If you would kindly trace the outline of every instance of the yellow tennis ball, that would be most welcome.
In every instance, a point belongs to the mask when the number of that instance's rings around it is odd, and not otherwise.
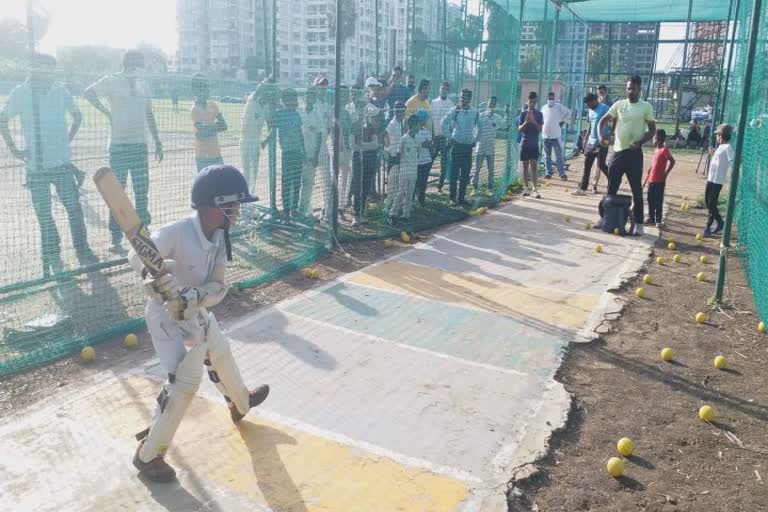
[[[675,256],[674,254],[673,261],[676,263],[680,263],[682,260],[681,255],[677,254]]]
[[[616,478],[621,477],[624,473],[624,462],[621,458],[617,457],[612,457],[607,461],[606,469],[609,475]]]
[[[702,324],[706,322],[707,320],[707,316],[706,314],[702,312],[698,312],[695,316],[695,320],[697,323]]]
[[[697,281],[701,282],[705,281],[706,277],[704,272],[698,272],[696,275],[696,277]]]
[[[698,245],[696,246],[702,246],[704,245],[704,241],[702,240],[697,240],[696,244]]]
[[[688,200],[688,196],[687,195],[683,195],[682,198],[685,202],[686,201]]]
[[[721,355],[718,355],[714,360],[714,364],[715,368],[720,369],[722,369],[726,367],[727,363],[727,361],[725,357]]]
[[[675,243],[674,242],[670,242],[668,245],[668,249],[672,251],[675,251],[677,248]]]
[[[138,344],[138,340],[136,335],[131,333],[127,335],[126,335],[124,339],[124,345],[129,348],[135,348]]]
[[[410,239],[410,235],[405,231],[402,231],[400,235],[401,241],[404,243],[410,243],[411,237]]]
[[[640,298],[645,298],[646,294],[646,292],[645,288],[641,287],[636,290],[636,295]]]
[[[661,352],[661,359],[664,361],[670,361],[672,360],[674,356],[673,352],[671,348],[667,347],[668,348],[664,348]]]
[[[631,439],[627,437],[623,437],[618,441],[617,445],[617,449],[620,454],[626,457],[631,456],[635,448],[635,445]]]
[[[708,405],[703,405],[699,410],[698,414],[700,419],[707,422],[713,421],[716,415],[714,409]]]
[[[597,253],[601,253],[602,251],[602,246],[598,244],[598,245],[595,246],[594,251]]]
[[[701,264],[707,264],[709,261],[707,256],[706,255],[702,255],[699,260]]]
[[[320,277],[320,273],[318,269],[312,269],[310,277],[313,279],[317,279]]]
[[[82,349],[80,354],[83,361],[89,362],[94,360],[96,356],[96,353],[94,348],[90,346],[87,346]]]
[[[643,278],[643,282],[646,284],[651,284],[652,282],[652,276],[648,274],[646,274]]]
[[[759,323],[757,329],[759,333],[765,334],[767,330],[766,327],[765,323],[762,321],[760,322]]]
[[[661,256],[660,256],[656,258],[656,263],[660,265],[663,265],[665,261],[663,257]]]
[[[390,240],[384,240],[383,244],[385,248],[392,248],[394,245],[394,243]]]
[[[613,231],[614,235],[618,235],[620,234],[620,230],[619,228],[615,228]]]
[[[667,242],[671,244],[671,243],[675,243],[675,239],[673,237],[669,237],[667,240]]]
[[[703,239],[703,235],[701,233],[697,233],[695,237],[697,241],[702,241]]]
[[[590,223],[586,223],[585,225],[585,229],[588,230],[592,229],[592,225]]]

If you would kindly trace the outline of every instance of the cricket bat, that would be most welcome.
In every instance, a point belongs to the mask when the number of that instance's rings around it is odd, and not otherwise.
[[[97,189],[107,205],[114,219],[127,238],[149,274],[155,277],[162,275],[165,271],[163,267],[163,258],[150,236],[148,229],[141,221],[134,207],[117,178],[109,167],[102,167],[95,174],[93,178]]]

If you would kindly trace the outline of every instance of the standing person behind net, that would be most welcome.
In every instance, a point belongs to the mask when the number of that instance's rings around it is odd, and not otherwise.
[[[393,192],[392,206],[389,210],[389,220],[391,225],[397,223],[399,214],[401,223],[409,222],[417,178],[418,170],[418,153],[421,148],[417,136],[420,130],[424,129],[423,124],[415,114],[407,122],[407,133],[400,138],[400,163],[397,173],[397,187]]]
[[[400,156],[400,149],[403,130],[405,106],[403,102],[396,102],[393,108],[394,116],[387,125],[384,138],[384,152],[387,159],[386,165],[387,181],[387,193],[384,205],[384,210],[389,211],[398,189]]]
[[[675,164],[675,160],[669,150],[665,145],[666,137],[666,132],[662,129],[658,129],[654,137],[654,142],[655,148],[652,164],[643,183],[643,188],[648,184],[647,194],[649,215],[645,223],[651,225],[655,224],[658,227],[663,227],[663,207],[665,184],[668,176]]]
[[[598,101],[602,103],[610,108],[613,104],[613,101],[609,97],[607,92],[607,88],[604,84],[600,84],[597,89]]]
[[[627,79],[627,98],[614,103],[599,123],[598,129],[602,143],[610,138],[605,133],[605,128],[610,126],[610,135],[615,134],[614,153],[609,165],[608,182],[608,195],[615,195],[619,190],[624,174],[627,175],[633,198],[633,214],[635,225],[635,235],[643,235],[644,212],[642,183],[643,165],[642,145],[652,139],[657,129],[652,106],[640,98],[642,79],[635,75]]]
[[[380,105],[379,94],[382,85],[375,77],[370,77],[365,81],[365,86],[368,92],[368,96],[362,112],[353,127],[353,154],[352,165],[353,169],[351,186],[353,197],[354,220],[351,225],[355,226],[366,223],[365,215],[369,195],[372,191],[379,164],[378,151],[381,146],[380,142],[383,120],[383,110]]]
[[[544,121],[542,131],[545,155],[545,179],[551,179],[553,163],[551,156],[553,149],[555,154],[557,167],[559,176],[564,181],[568,180],[565,170],[563,148],[561,143],[562,133],[562,127],[564,123],[571,115],[571,111],[561,104],[555,101],[555,96],[554,92],[549,92],[546,105],[541,110]]]
[[[240,139],[242,170],[253,190],[258,188],[257,181],[260,161],[262,133],[265,125],[271,122],[277,102],[277,88],[266,80],[259,84],[254,92],[249,95],[245,105],[241,126],[241,135]]]
[[[476,148],[476,163],[473,181],[473,186],[476,192],[480,185],[480,175],[484,161],[488,168],[488,178],[487,185],[489,190],[494,190],[495,172],[496,138],[498,130],[506,128],[505,117],[496,110],[497,102],[496,96],[491,96],[488,102],[481,103],[478,121],[478,142]]]
[[[145,318],[155,351],[168,378],[157,400],[158,405],[150,427],[135,436],[140,441],[132,463],[145,477],[154,482],[167,482],[175,479],[175,470],[164,461],[164,456],[187,409],[201,382],[203,365],[207,369],[209,377],[224,396],[233,422],[238,423],[251,408],[263,403],[269,392],[269,387],[263,384],[251,392],[245,385],[232,355],[229,340],[221,331],[214,315],[207,310],[223,301],[228,289],[225,278],[225,265],[232,259],[228,232],[237,220],[241,204],[257,200],[249,193],[246,181],[239,169],[226,165],[215,165],[203,169],[196,177],[192,188],[191,199],[195,214],[164,226],[151,235],[163,259],[167,273],[155,278],[147,275],[140,258],[131,250],[129,260],[132,267],[144,277],[144,288],[149,298],[145,310]]]
[[[155,144],[155,159],[161,163],[163,159],[163,148],[159,137],[148,86],[141,76],[145,63],[144,55],[136,50],[128,50],[123,56],[123,68],[121,72],[105,76],[85,89],[83,97],[108,119],[110,124],[109,158],[111,167],[124,189],[130,174],[132,183],[137,213],[144,224],[149,225],[151,221],[148,205],[149,177],[148,152],[146,140],[146,127],[148,127]],[[112,252],[119,254],[126,254],[121,245],[123,234],[113,217],[110,217],[110,229],[112,240]],[[100,98],[107,98],[109,109],[101,103]]]
[[[297,111],[298,105],[298,95],[295,90],[289,88],[282,91],[281,97],[283,108],[276,112],[266,138],[262,143],[263,148],[279,134],[279,139],[281,151],[282,173],[281,177],[283,214],[286,220],[290,220],[297,212],[306,152],[303,135],[301,114]]]
[[[404,81],[402,68],[400,66],[396,66],[392,69],[390,78],[388,82],[388,89],[386,99],[389,110],[389,119],[391,120],[394,116],[395,105],[399,102],[405,104],[411,96],[410,89],[404,85]]]
[[[193,77],[191,82],[192,90],[195,100],[191,112],[194,139],[193,145],[198,172],[208,166],[224,163],[218,139],[218,133],[228,130],[227,125],[215,101],[209,99],[210,91],[208,82],[202,75],[198,74]]]
[[[431,114],[431,103],[428,98],[430,87],[430,80],[422,79],[419,83],[417,94],[408,99],[408,100],[405,104],[406,109],[405,116],[405,121],[419,109],[424,110],[427,114]],[[426,126],[431,132],[433,128],[431,118],[426,122]]]
[[[422,109],[418,109],[411,117],[416,118],[420,125],[420,127],[416,135],[416,139],[419,145],[419,149],[417,153],[417,175],[414,195],[420,205],[424,207],[427,186],[433,160],[432,157],[432,128],[427,126],[430,121],[430,116],[428,112]]]
[[[433,122],[433,130],[434,150],[433,157],[435,161],[440,154],[440,175],[438,185],[438,192],[442,193],[443,186],[447,175],[448,165],[448,147],[445,135],[442,132],[440,124],[445,115],[452,111],[455,107],[454,103],[448,96],[450,89],[450,83],[444,80],[439,87],[439,96],[431,101],[431,107]]]
[[[82,119],[82,114],[70,93],[62,84],[55,82],[56,59],[51,55],[35,54],[31,56],[29,79],[12,89],[0,114],[0,132],[11,154],[16,158],[24,162],[26,169],[26,187],[29,191],[40,229],[43,263],[53,274],[64,270],[61,254],[60,239],[52,213],[51,194],[51,185],[53,185],[67,213],[74,246],[80,265],[89,265],[98,261],[88,244],[87,235],[80,199],[79,187],[85,175],[71,163],[71,142],[78,132]],[[20,117],[25,150],[18,150],[8,124],[16,115]],[[35,96],[38,103],[40,148],[36,141],[33,101]],[[67,113],[72,118],[71,126],[67,127]]]
[[[726,124],[722,124],[717,128],[716,136],[717,148],[709,147],[711,157],[705,191],[705,201],[709,214],[704,232],[704,236],[711,236],[720,233],[724,226],[723,220],[720,214],[718,205],[720,193],[727,179],[729,169],[734,157],[734,153],[730,143],[733,132],[733,126]],[[715,229],[711,230],[712,224],[717,221]]]
[[[298,208],[300,213],[307,216],[312,214],[312,200],[315,184],[321,146],[325,132],[327,120],[323,116],[323,112],[317,108],[316,89],[308,88],[304,100],[306,109],[301,113],[302,123],[302,128],[305,150],[305,160],[302,175],[299,204]]]
[[[544,121],[542,113],[536,109],[537,97],[537,92],[531,91],[528,96],[527,108],[520,113],[517,124],[520,137],[520,152],[519,159],[522,163],[524,186],[522,195],[537,198],[541,197],[537,189],[539,150],[539,135],[542,129]],[[528,186],[532,180],[532,187]]]
[[[450,201],[453,206],[469,206],[469,203],[465,200],[466,190],[470,180],[473,149],[477,139],[477,124],[479,115],[477,111],[471,108],[472,91],[466,88],[461,91],[460,104],[445,116],[441,123],[443,133],[446,137],[451,148],[451,164],[449,180],[450,186]]]
[[[608,152],[608,141],[601,142],[598,132],[598,125],[603,116],[609,111],[609,107],[598,101],[598,97],[593,93],[590,93],[585,96],[584,101],[588,109],[589,133],[585,144],[583,150],[585,156],[584,163],[584,170],[580,186],[572,193],[575,195],[584,195],[588,188],[592,169],[594,162],[597,161],[598,170],[595,175],[592,185],[593,191],[596,195],[600,174],[608,175],[608,166],[606,161]],[[610,130],[606,128],[606,134],[610,134]]]
[[[330,214],[332,206],[332,198],[331,187],[333,183],[333,172],[330,153],[328,146],[334,123],[334,106],[329,97],[328,91],[329,79],[323,75],[319,75],[314,80],[312,86],[316,94],[316,101],[315,110],[319,113],[323,123],[317,162],[316,180],[314,188],[320,192],[322,211],[321,219],[325,219]],[[311,207],[307,210],[311,212]]]

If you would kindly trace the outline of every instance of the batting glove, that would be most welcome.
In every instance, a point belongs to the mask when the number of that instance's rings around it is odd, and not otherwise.
[[[197,288],[184,288],[178,292],[176,296],[164,302],[163,306],[170,317],[176,320],[190,320],[196,317],[199,307],[200,293]]]
[[[175,270],[175,261],[171,260],[167,260],[163,262],[164,273],[157,277],[150,276],[148,275],[143,284],[146,294],[150,297],[162,302],[170,300],[178,293],[179,289],[178,283],[172,272]]]

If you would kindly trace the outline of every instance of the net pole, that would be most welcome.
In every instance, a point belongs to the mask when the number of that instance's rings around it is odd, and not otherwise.
[[[731,176],[724,230],[722,236],[719,263],[714,302],[722,302],[726,271],[726,259],[729,247],[738,185],[742,161],[746,126],[749,109],[749,101],[752,87],[754,62],[760,28],[762,5],[762,0],[754,0],[753,6],[746,61],[746,66],[742,91],[740,112],[738,121],[735,154]]]
[[[272,20],[272,71],[273,77],[276,82],[279,82],[277,74],[277,30],[278,4],[277,0],[273,0],[272,7],[273,16]]]
[[[379,0],[374,0],[374,12],[375,34],[375,64],[376,76],[378,80],[380,70],[380,55],[379,32],[380,28],[379,25],[380,21],[379,16]],[[338,21],[337,24],[338,27]]]
[[[725,81],[723,85],[721,106],[719,113],[718,124],[723,122],[726,107],[726,103],[730,79],[730,74],[733,61],[734,49],[736,41],[738,13],[741,7],[741,0],[736,0],[732,24],[733,24],[732,33],[730,40],[728,62],[725,77]],[[713,129],[713,142],[715,134]],[[726,40],[728,40],[727,33],[726,35]]]
[[[677,95],[677,109],[674,133],[673,131],[673,136],[678,133],[680,123],[680,119],[682,107],[682,92],[681,94],[682,85],[687,65],[688,47],[690,35],[691,15],[692,17],[693,0],[689,0],[686,25],[686,39],[683,50],[683,61],[681,71],[677,85],[676,91]]]
[[[726,63],[726,55],[724,50],[723,52],[719,73],[715,104],[712,119],[713,125],[721,114],[720,109],[720,97],[723,91],[722,90],[723,76],[726,71],[725,69]],[[726,24],[726,34],[732,18],[733,8],[734,5],[733,0],[730,0],[728,16]],[[711,144],[713,147],[716,143],[716,130],[711,130]],[[707,160],[709,164],[709,157]]]
[[[443,0],[442,7],[443,7],[442,18],[442,53],[441,70],[442,80],[447,80],[447,44],[446,40],[447,34],[447,0]]]
[[[548,51],[546,34],[543,34],[542,41],[540,48],[540,54],[539,71],[537,93],[540,100],[542,93],[542,82],[544,78],[544,70],[546,66],[546,56]],[[542,31],[544,31],[547,25],[547,21],[549,1],[545,1],[544,10],[544,15],[542,25]]]
[[[271,74],[272,70],[268,68],[270,68],[268,52],[269,44],[268,24],[267,7],[267,0],[261,0],[262,14],[262,32],[264,56],[264,63],[265,73],[268,69]],[[267,76],[270,74],[266,72]],[[274,18],[274,12],[273,15]]]
[[[341,114],[341,73],[342,51],[341,23],[342,9],[341,0],[336,0],[335,12],[336,20],[335,43],[335,57],[334,114],[333,149],[332,163],[333,173],[333,184],[331,192],[332,208],[331,214],[334,245],[337,244],[338,226],[338,209],[339,200],[338,193],[339,171],[339,159],[341,132],[340,118]]]

